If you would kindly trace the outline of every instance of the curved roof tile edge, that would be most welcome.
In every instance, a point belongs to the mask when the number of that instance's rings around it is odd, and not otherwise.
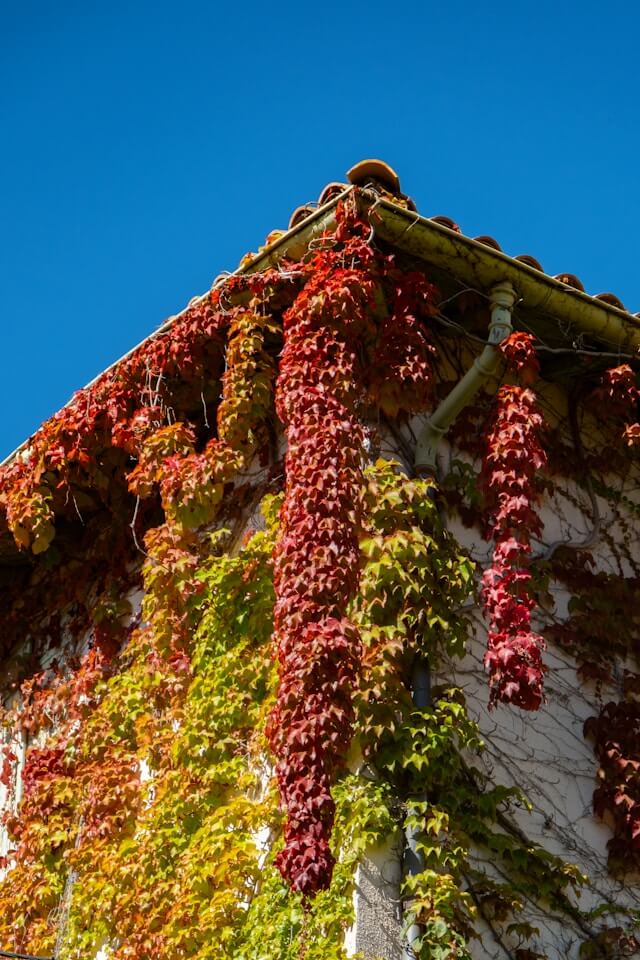
[[[351,193],[355,193],[362,212],[370,218],[375,235],[423,260],[451,268],[452,259],[460,276],[486,287],[502,279],[510,279],[527,306],[557,313],[559,319],[568,319],[586,332],[625,347],[633,346],[640,353],[640,314],[630,314],[614,294],[590,295],[583,291],[580,279],[571,274],[561,274],[553,277],[532,264],[538,260],[526,254],[512,257],[504,253],[497,241],[487,235],[474,239],[465,235],[454,221],[444,216],[424,217],[417,213],[413,202],[402,194],[390,194],[382,183],[379,190],[332,182],[321,190],[318,206],[315,210],[308,206],[308,216],[296,218],[295,224],[285,231],[270,234],[267,244],[254,255],[244,259],[235,271],[217,276],[210,290],[191,299],[183,309],[168,319],[89,382],[84,389],[90,388],[100,376],[116,367],[149,340],[166,332],[190,305],[203,299],[229,279],[277,265],[285,257],[300,258],[310,242],[335,224],[334,212],[338,202]],[[28,438],[6,457],[0,464],[5,466],[29,445]]]

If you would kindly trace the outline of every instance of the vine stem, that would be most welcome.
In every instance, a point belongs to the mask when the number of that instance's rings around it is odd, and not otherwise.
[[[499,932],[486,912],[483,908],[482,903],[473,885],[469,876],[463,871],[460,872],[467,886],[468,891],[473,900],[480,915],[489,928],[496,943],[504,952],[510,960],[516,960],[515,954],[511,950],[504,942]]]
[[[577,415],[576,399],[572,397],[569,403],[569,421],[577,463],[589,497],[593,514],[593,528],[582,541],[572,541],[558,540],[549,545],[540,556],[532,558],[532,560],[545,562],[551,559],[558,548],[563,547],[574,550],[584,550],[589,549],[596,545],[600,539],[601,523],[601,515],[590,475],[585,461]]]

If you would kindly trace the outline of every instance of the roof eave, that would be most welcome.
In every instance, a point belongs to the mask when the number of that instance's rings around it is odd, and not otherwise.
[[[253,257],[244,261],[241,266],[231,273],[219,275],[211,289],[204,294],[194,297],[186,307],[178,313],[167,318],[160,326],[93,378],[83,389],[88,389],[107,373],[123,362],[150,340],[167,332],[172,326],[194,303],[206,299],[214,289],[233,277],[248,275],[276,266],[284,259],[298,260],[303,256],[313,240],[336,226],[335,209],[339,201],[356,188],[348,186],[342,194],[320,207],[293,228],[284,232],[272,243],[264,247]],[[10,463],[29,446],[30,438],[24,441],[0,462],[0,468]],[[72,397],[64,406],[72,401]]]
[[[587,334],[622,351],[640,351],[640,320],[630,313],[597,299],[495,249],[382,198],[361,190],[359,198],[362,213],[366,214],[377,236],[394,246],[417,258],[448,271],[472,288],[487,293],[495,284],[507,280],[514,286],[524,307],[551,315],[565,328],[568,323],[577,331]]]
[[[632,314],[588,295],[493,248],[426,218],[366,189],[349,186],[343,192],[316,210],[294,227],[288,230],[231,274],[220,277],[213,287],[221,285],[230,277],[251,274],[277,265],[284,259],[299,260],[313,241],[336,227],[336,207],[348,194],[355,193],[362,214],[369,219],[376,236],[402,251],[453,274],[471,288],[487,293],[495,284],[506,280],[512,283],[525,307],[554,316],[564,329],[567,324],[621,351],[640,351],[640,320]],[[148,340],[167,332],[184,310],[167,320],[144,340],[108,367],[105,373],[117,366]],[[0,466],[6,465],[30,444],[27,439],[3,460]],[[86,386],[91,387],[97,377]]]

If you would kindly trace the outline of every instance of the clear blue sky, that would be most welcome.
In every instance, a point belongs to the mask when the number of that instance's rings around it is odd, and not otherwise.
[[[589,292],[614,291],[633,311],[640,310],[639,222],[640,74],[637,66],[640,8],[629,0],[548,2],[377,2],[259,3],[65,0],[0,2],[0,296],[4,362],[1,386],[0,456],[4,456],[83,385],[209,284],[218,271],[234,268],[243,252],[256,249],[271,229],[286,226],[290,212],[365,156],[379,156],[394,166],[423,214],[450,214],[469,235],[491,233],[510,254],[532,253],[548,272],[577,272]]]

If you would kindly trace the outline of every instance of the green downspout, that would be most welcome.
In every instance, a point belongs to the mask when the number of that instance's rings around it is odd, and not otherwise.
[[[515,290],[509,282],[502,282],[493,287],[490,294],[491,312],[488,342],[483,351],[463,377],[427,421],[417,441],[415,460],[416,471],[423,475],[436,475],[437,469],[436,456],[439,443],[455,419],[486,381],[498,371],[501,361],[499,346],[512,332],[511,313],[517,297]],[[430,673],[427,658],[419,657],[414,664],[412,674],[412,696],[415,710],[427,710],[430,704]],[[420,832],[413,828],[406,828],[403,867],[403,876],[417,876],[424,870],[424,859],[420,846]],[[419,924],[413,922],[404,933],[402,956],[403,960],[414,960],[417,956],[416,949],[422,934]]]
[[[476,358],[470,368],[430,417],[418,437],[415,456],[415,467],[418,474],[425,475],[436,475],[436,456],[439,443],[453,422],[487,380],[498,372],[502,357],[497,347],[512,333],[511,312],[517,297],[515,290],[509,282],[505,281],[493,287],[490,294],[491,312],[488,342],[481,354]]]

